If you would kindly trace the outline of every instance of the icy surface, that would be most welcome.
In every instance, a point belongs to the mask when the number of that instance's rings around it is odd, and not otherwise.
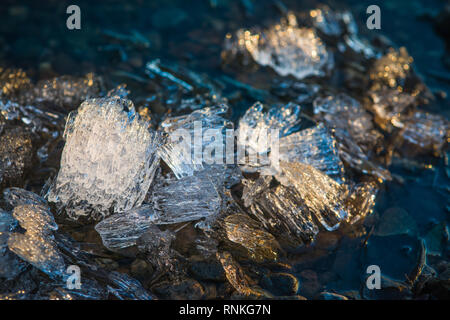
[[[268,66],[272,68],[279,74],[283,76],[292,75],[298,79],[302,79],[309,76],[321,76],[325,74],[324,70],[330,67],[333,63],[333,57],[313,29],[299,27],[294,14],[289,14],[286,20],[263,31],[256,30],[239,30],[236,35],[236,39],[226,39],[233,44],[225,44],[231,50],[248,52],[257,63],[263,66]]]
[[[159,151],[162,160],[170,167],[177,178],[180,178],[193,175],[195,171],[202,170],[204,165],[204,160],[202,156],[204,149],[212,142],[207,139],[202,139],[204,132],[209,129],[217,129],[221,134],[222,141],[225,143],[226,129],[232,129],[233,125],[230,121],[226,120],[224,116],[228,110],[228,106],[224,104],[220,105],[196,110],[187,115],[168,118],[161,123],[161,129],[169,135],[166,142]],[[221,159],[222,163],[227,162],[222,157]],[[196,147],[196,140],[199,140],[198,146]],[[225,150],[221,153],[225,155]]]
[[[88,216],[95,219],[108,215],[111,208],[114,212],[121,212],[140,205],[143,201],[153,178],[158,162],[156,150],[159,144],[159,135],[149,129],[147,124],[138,118],[133,105],[131,101],[117,98],[105,98],[88,100],[82,104],[75,114],[70,117],[67,123],[65,132],[66,142],[61,159],[61,167],[55,182],[48,193],[48,200],[64,207],[71,218],[76,219],[81,216]]]

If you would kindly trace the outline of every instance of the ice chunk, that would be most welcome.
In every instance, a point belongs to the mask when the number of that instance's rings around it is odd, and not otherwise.
[[[12,96],[17,96],[21,90],[27,89],[31,86],[31,82],[26,73],[21,69],[14,69],[4,68],[0,67],[0,98],[12,98]]]
[[[45,205],[47,204],[45,200],[41,197],[34,193],[20,188],[13,187],[3,190],[3,196],[6,202],[13,207],[26,204]]]
[[[402,128],[404,125],[404,119],[410,115],[416,104],[416,97],[407,93],[402,93],[392,89],[383,88],[379,90],[368,92],[372,102],[367,108],[373,112],[375,122],[384,130],[388,132],[392,132],[394,128]]]
[[[360,220],[362,220],[372,212],[375,202],[376,195],[379,189],[378,184],[373,181],[371,182],[364,182],[357,184],[353,187],[349,196],[346,200],[346,205],[348,213],[349,214],[347,219],[351,224],[355,223]]]
[[[247,110],[245,114],[240,120],[237,132],[238,154],[238,158],[239,164],[243,165],[244,171],[252,171],[256,168],[270,164],[268,153],[274,143],[279,143],[276,139],[287,135],[294,131],[300,120],[299,116],[300,112],[300,106],[290,103],[279,108],[273,107],[266,113],[263,112],[263,105],[257,101],[252,107]]]
[[[62,277],[65,272],[65,264],[63,259],[58,250],[53,238],[52,232],[58,228],[48,207],[38,204],[23,204],[15,207],[13,211],[14,218],[18,220],[20,226],[27,231],[24,233],[11,233],[8,240],[8,246],[10,250],[26,261],[47,274],[51,277]]]
[[[299,28],[294,14],[289,14],[286,20],[262,32],[257,29],[251,30],[239,30],[236,35],[235,39],[228,35],[225,44],[225,50],[238,52],[248,52],[257,63],[263,66],[269,66],[282,76],[292,75],[298,79],[302,79],[309,76],[321,76],[325,74],[325,70],[330,68],[333,64],[333,57],[312,28]],[[231,55],[235,54],[231,51]]]
[[[440,154],[446,142],[450,136],[450,129],[449,122],[441,116],[419,111],[415,113],[404,122],[405,124],[401,133],[401,136],[403,140],[403,152],[409,155],[414,155],[428,153],[432,153],[436,155]]]
[[[390,175],[388,171],[373,161],[371,157],[375,155],[382,144],[383,135],[373,126],[373,117],[366,111],[363,108],[358,101],[344,94],[340,94],[336,96],[330,96],[314,100],[314,112],[317,118],[325,123],[327,127],[333,130],[333,134],[338,143],[339,155],[344,162],[351,167],[365,174],[375,175],[381,179],[386,180],[390,180]]]
[[[189,176],[179,179],[172,177],[168,177],[157,181],[153,188],[152,201],[154,205],[154,209],[158,213],[157,224],[170,224],[182,222],[198,220],[204,218],[211,218],[219,214],[221,207],[222,200],[219,188],[221,188],[211,176],[210,170],[203,170],[196,172],[193,176]]]
[[[151,206],[149,205],[144,205],[140,207],[131,209],[121,213],[112,215],[104,219],[95,226],[96,231],[100,234],[104,245],[111,250],[119,249],[135,245],[138,238],[145,233],[156,220],[157,218]]]
[[[278,243],[274,236],[263,229],[261,225],[247,215],[238,213],[226,217],[224,220],[224,224],[227,237],[230,241],[243,246],[248,252],[250,257],[256,261],[273,260],[277,260],[280,248]]]
[[[286,186],[292,186],[300,196],[308,210],[327,230],[335,230],[341,221],[346,219],[348,215],[344,203],[348,193],[346,186],[339,184],[325,174],[309,165],[301,163],[291,163],[280,161],[281,174],[276,176],[277,180]]]
[[[249,210],[253,217],[258,221],[272,234],[277,238],[281,245],[295,248],[300,245],[311,242],[319,231],[318,227],[313,220],[311,215],[300,196],[294,189],[279,184],[275,184],[271,176],[262,176],[255,181],[249,180],[243,180],[244,188],[242,197],[244,204]]]
[[[288,162],[301,162],[309,165],[325,173],[340,183],[344,181],[344,168],[342,162],[339,157],[336,141],[322,123],[318,125],[289,135],[280,139],[279,154],[279,159]]]
[[[228,106],[224,104],[218,106],[205,108],[197,110],[187,115],[170,118],[168,118],[161,123],[161,129],[169,135],[167,143],[164,144],[159,151],[162,160],[170,167],[177,178],[180,178],[193,175],[195,171],[202,170],[204,163],[202,156],[204,150],[211,142],[203,138],[203,130],[213,129],[218,130],[225,144],[226,139],[225,137],[226,131],[224,130],[233,128],[233,124],[223,117],[228,110]],[[222,163],[227,162],[221,159]],[[223,144],[221,144],[220,148],[223,148]],[[184,140],[179,141],[180,138]],[[199,142],[197,147],[197,140]]]
[[[373,121],[373,117],[366,111],[364,109],[358,101],[345,94],[339,94],[336,96],[330,96],[323,98],[318,98],[314,100],[314,113],[327,124],[329,128],[344,130],[348,132],[354,141],[360,145],[371,147],[377,144],[378,140],[382,138],[380,133],[374,128]]]
[[[61,158],[61,167],[57,177],[47,196],[49,201],[54,202],[63,207],[71,218],[76,219],[82,216],[89,216],[94,219],[98,219],[109,214],[109,210],[120,212],[139,206],[143,201],[151,183],[156,169],[159,163],[156,150],[160,143],[160,135],[150,130],[145,122],[139,119],[131,101],[118,98],[105,98],[85,101],[67,123],[65,132],[66,142]]]

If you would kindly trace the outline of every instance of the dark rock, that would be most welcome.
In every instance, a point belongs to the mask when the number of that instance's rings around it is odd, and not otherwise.
[[[287,296],[294,295],[298,292],[299,288],[299,282],[297,278],[291,274],[287,273],[273,273],[269,275],[264,275],[262,279],[260,284],[262,288],[268,290],[273,294],[277,296]]]
[[[221,282],[226,280],[225,274],[222,265],[216,261],[199,261],[191,264],[189,269],[191,273],[196,279],[203,280],[216,281]]]

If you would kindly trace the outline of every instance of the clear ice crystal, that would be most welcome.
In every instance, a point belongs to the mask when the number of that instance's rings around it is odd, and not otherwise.
[[[244,164],[243,169],[246,171],[252,171],[259,166],[270,164],[264,162],[264,158],[259,155],[267,155],[272,144],[273,135],[276,131],[272,132],[271,130],[278,130],[278,134],[281,138],[293,132],[300,121],[300,106],[292,103],[286,105],[279,108],[275,107],[271,108],[267,113],[263,112],[264,106],[258,102],[247,110],[243,117],[239,120],[239,124],[237,132],[237,141],[241,154],[239,156],[239,163]],[[249,156],[251,154],[260,156],[257,157]]]
[[[344,182],[344,168],[341,160],[339,157],[336,141],[322,123],[318,125],[289,135],[280,139],[279,154],[279,159],[288,162],[300,162],[311,166],[323,172],[340,183]]]
[[[204,218],[210,219],[219,214],[221,208],[222,200],[219,189],[222,186],[215,184],[217,182],[211,174],[211,170],[206,170],[197,171],[194,175],[185,177],[178,179],[169,176],[156,182],[153,188],[152,200],[155,210],[158,214],[157,220],[157,224],[170,224],[198,220]]]
[[[436,155],[440,154],[445,144],[449,139],[450,135],[450,124],[446,119],[438,115],[418,111],[406,120],[401,134],[405,147],[409,147],[406,153],[411,155],[427,153],[432,153]]]
[[[144,205],[140,207],[131,209],[124,212],[112,215],[104,219],[95,226],[96,231],[100,234],[103,243],[108,249],[113,250],[129,247],[135,245],[138,238],[145,233],[156,220],[156,216],[151,206],[149,205]]]
[[[233,49],[233,45],[226,44],[226,47],[230,47],[234,50],[248,52],[257,63],[263,66],[269,66],[282,76],[292,75],[298,79],[302,79],[309,76],[321,76],[325,74],[325,69],[330,68],[333,63],[333,57],[321,40],[316,34],[313,29],[299,27],[294,14],[289,14],[286,20],[264,31],[254,30],[238,30],[235,41],[238,49]],[[230,38],[226,40],[230,43]]]
[[[190,114],[181,116],[168,118],[161,123],[161,129],[168,134],[167,141],[159,150],[159,154],[161,158],[171,169],[177,178],[192,176],[195,171],[204,169],[204,162],[202,158],[202,152],[211,142],[206,139],[201,139],[202,142],[197,152],[195,146],[195,142],[199,137],[194,134],[200,134],[209,129],[219,130],[223,134],[222,141],[225,141],[226,129],[232,129],[234,125],[223,117],[228,112],[228,106],[222,103],[220,106],[208,107],[194,111]],[[187,139],[181,141],[178,138]]]
[[[307,209],[298,193],[292,188],[286,187],[280,184],[273,184],[272,176],[262,176],[255,181],[249,180],[243,180],[244,187],[243,196],[244,206],[248,208],[252,216],[258,221],[272,234],[276,236],[278,241],[285,246],[294,247],[311,242],[319,231],[318,227],[314,222],[311,215]]]
[[[314,100],[314,112],[319,121],[323,121],[327,127],[333,131],[333,135],[338,143],[339,156],[347,165],[363,173],[376,176],[383,180],[390,180],[391,178],[388,171],[372,161],[371,157],[382,143],[383,135],[374,127],[372,115],[365,110],[358,101],[345,94],[339,94],[336,96],[330,96],[322,98],[318,98]]]
[[[117,98],[90,99],[81,104],[77,112],[70,116],[66,124],[65,135],[66,141],[61,158],[61,167],[57,177],[47,196],[49,201],[54,202],[63,207],[71,218],[77,219],[81,216],[89,216],[94,219],[108,215],[111,209],[115,212],[121,212],[139,206],[143,201],[151,183],[156,169],[159,163],[159,158],[156,151],[160,143],[160,138],[159,134],[150,130],[147,123],[139,119],[132,102],[128,100]]]
[[[281,174],[275,177],[283,184],[288,187],[293,187],[303,200],[305,205],[310,213],[329,231],[335,230],[339,225],[341,221],[346,219],[348,215],[344,203],[349,191],[345,185],[340,185],[325,174],[309,165],[301,163],[290,163],[282,161],[280,162]]]

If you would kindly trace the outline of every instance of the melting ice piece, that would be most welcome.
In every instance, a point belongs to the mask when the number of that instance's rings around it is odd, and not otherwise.
[[[327,230],[331,231],[336,229],[341,221],[346,219],[348,214],[344,205],[344,202],[348,194],[348,190],[345,185],[340,185],[325,174],[309,165],[301,163],[290,163],[282,161],[280,162],[281,174],[276,176],[277,180],[286,186],[292,186],[300,196],[308,210]]]
[[[433,153],[439,155],[443,147],[450,136],[450,126],[448,121],[439,115],[430,114],[425,112],[417,112],[406,120],[401,135],[403,139],[403,152],[410,155],[429,153]]]
[[[366,111],[362,107],[358,101],[344,94],[340,94],[334,97],[330,96],[314,100],[314,112],[319,119],[325,122],[326,126],[334,131],[333,135],[336,139],[338,143],[338,148],[341,159],[351,167],[361,172],[368,174],[375,175],[384,180],[390,180],[390,175],[387,170],[372,162],[369,156],[375,153],[381,144],[383,136],[373,125],[373,117]]]
[[[149,205],[144,205],[138,208],[134,208],[121,213],[112,215],[104,219],[95,226],[96,231],[100,234],[103,243],[109,250],[119,249],[135,245],[138,238],[147,231],[156,220],[156,216],[151,206]]]
[[[311,242],[315,237],[319,230],[312,217],[299,194],[292,188],[281,185],[274,185],[271,176],[262,176],[255,181],[249,180],[243,180],[244,187],[243,194],[244,205],[249,208],[251,214],[257,220],[272,234],[276,237],[280,244],[286,245],[294,248],[305,243]]]
[[[117,98],[105,98],[88,100],[81,104],[80,108],[68,119],[65,132],[66,142],[61,159],[61,167],[56,180],[47,194],[48,200],[65,208],[68,215],[74,219],[89,215],[93,220],[109,214],[110,208],[115,212],[121,212],[139,206],[143,201],[151,183],[158,163],[158,158],[156,150],[160,143],[160,137],[157,133],[150,131],[147,124],[138,118],[132,102],[128,100]]]
[[[22,261],[18,257],[8,250],[7,242],[11,232],[17,224],[16,220],[12,216],[9,212],[4,211],[0,209],[0,278],[13,279],[25,269],[27,265]]]
[[[233,124],[223,117],[228,110],[228,106],[224,104],[218,106],[205,108],[197,110],[187,115],[170,118],[168,118],[161,123],[161,129],[169,135],[167,143],[164,144],[159,151],[162,160],[170,167],[177,178],[180,178],[193,175],[195,171],[202,170],[204,162],[202,155],[206,148],[211,144],[211,140],[206,139],[202,134],[208,132],[208,129],[212,129],[218,136],[215,135],[215,139],[221,139],[225,144],[225,129],[233,129]],[[224,145],[220,142],[220,149]],[[222,163],[226,163],[222,158]]]
[[[272,107],[267,113],[263,113],[263,105],[258,102],[249,108],[240,120],[237,133],[238,141],[238,158],[239,164],[243,164],[244,170],[251,171],[261,166],[266,166],[270,164],[267,154],[270,150],[273,144],[278,142],[276,139],[287,135],[294,131],[300,120],[299,116],[300,112],[300,106],[290,103],[279,108]]]
[[[24,233],[11,233],[8,240],[8,245],[9,249],[23,259],[50,276],[51,277],[62,277],[65,272],[65,264],[63,259],[58,250],[53,238],[52,232],[58,228],[48,207],[40,204],[23,204],[15,207],[13,211],[14,218],[18,220],[20,226],[27,231]]]
[[[173,177],[168,177],[157,181],[153,188],[152,200],[155,210],[158,214],[156,224],[170,224],[198,220],[204,218],[210,219],[219,214],[222,202],[219,188],[222,188],[211,175],[211,170],[205,170],[198,171],[192,176],[185,177],[178,180]]]
[[[229,240],[242,246],[247,249],[250,257],[251,258],[257,261],[272,260],[277,260],[279,253],[280,247],[275,237],[263,229],[259,223],[248,216],[244,214],[237,213],[226,217],[224,220],[225,231]]]
[[[372,103],[367,107],[373,112],[375,121],[384,131],[391,132],[395,128],[402,128],[404,125],[404,121],[410,114],[416,103],[416,97],[407,93],[398,92],[398,91],[394,89],[383,88],[376,91],[372,91],[369,93]]]
[[[373,125],[373,118],[368,112],[364,110],[360,103],[356,100],[345,94],[339,94],[336,96],[330,96],[323,98],[317,98],[314,102],[314,113],[320,117],[330,128],[346,130],[357,144],[363,145],[374,146],[381,137],[380,132],[376,131]]]
[[[347,220],[352,224],[358,221],[363,219],[372,212],[375,202],[376,195],[379,189],[377,183],[372,181],[373,182],[364,182],[354,185],[352,189],[349,196],[346,200],[346,207],[349,214]]]
[[[336,141],[322,123],[318,125],[289,135],[280,139],[279,154],[279,159],[288,162],[301,162],[309,165],[321,171],[340,183],[344,181],[344,168],[342,162],[339,157]]]
[[[239,30],[236,35],[236,39],[227,38],[225,46],[239,52],[248,52],[257,63],[263,66],[269,66],[282,76],[292,75],[298,79],[302,79],[309,76],[321,76],[325,74],[324,70],[332,67],[333,63],[333,58],[313,29],[298,27],[296,19],[294,15],[290,14],[285,21],[261,32],[255,29],[254,31],[246,30]]]

